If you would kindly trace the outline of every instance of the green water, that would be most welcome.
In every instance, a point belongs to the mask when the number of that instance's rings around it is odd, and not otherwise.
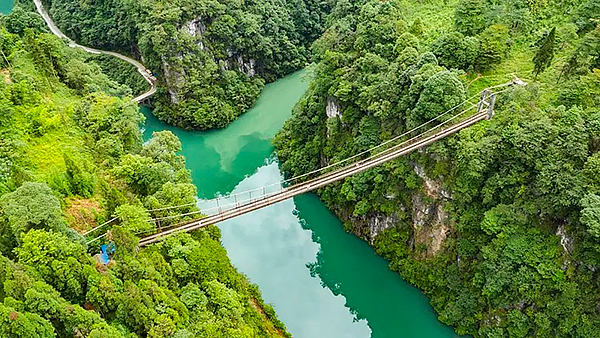
[[[411,337],[437,338],[456,337],[452,329],[440,323],[424,295],[388,269],[387,262],[376,255],[368,245],[354,236],[344,232],[340,221],[330,213],[315,195],[307,194],[254,212],[220,224],[223,242],[234,265],[261,288],[265,301],[273,304],[279,317],[296,338],[375,337]],[[183,152],[202,199],[279,182],[282,176],[272,155],[273,151],[270,140],[291,113],[291,109],[307,88],[307,82],[302,80],[302,73],[298,72],[266,86],[254,108],[224,130],[208,132],[188,132],[163,124],[144,109],[147,118],[145,138],[153,131],[169,129],[179,136],[183,144]]]
[[[7,14],[10,12],[13,6],[14,2],[13,0],[0,0],[0,13]]]

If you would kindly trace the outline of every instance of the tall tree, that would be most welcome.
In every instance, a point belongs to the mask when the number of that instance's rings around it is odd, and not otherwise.
[[[484,15],[485,5],[482,0],[461,0],[456,7],[454,15],[454,23],[456,30],[465,35],[470,36],[478,34],[486,27]]]
[[[553,28],[548,35],[542,38],[539,43],[539,49],[533,59],[534,65],[534,73],[536,77],[541,73],[547,68],[549,67],[551,63],[554,56],[555,38],[555,28]]]

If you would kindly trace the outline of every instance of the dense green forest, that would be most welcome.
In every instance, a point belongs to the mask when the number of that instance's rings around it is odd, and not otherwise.
[[[390,267],[428,295],[441,321],[453,326],[458,333],[481,337],[600,337],[600,323],[600,68],[600,0],[552,0],[368,1],[336,1],[323,34],[312,46],[314,61],[310,87],[275,140],[280,165],[289,177],[305,173],[368,149],[434,117],[484,89],[510,80],[515,74],[530,84],[499,94],[494,117],[424,149],[319,190],[320,197],[345,223],[345,228],[370,242],[390,263]]]
[[[47,0],[45,4],[63,32],[83,44],[122,52],[140,59],[160,76],[161,87],[154,112],[162,119],[185,128],[205,129],[225,126],[251,105],[264,84],[311,62],[311,85],[274,141],[281,166],[288,176],[305,173],[368,149],[434,117],[488,87],[506,82],[516,75],[530,84],[509,90],[498,96],[495,116],[423,150],[319,190],[320,197],[344,222],[346,229],[369,241],[400,275],[427,293],[441,321],[454,327],[458,333],[481,337],[600,337],[600,33],[600,0],[390,0],[289,1],[105,0]],[[144,86],[133,70],[107,58],[89,57],[47,34],[30,1],[20,0],[11,14],[1,17],[0,46],[0,226],[1,336],[180,337],[243,337],[287,335],[272,308],[262,303],[258,289],[235,271],[219,242],[218,228],[176,236],[150,248],[137,248],[135,235],[154,230],[147,210],[195,201],[196,195],[174,134],[162,132],[143,145],[139,129],[143,118],[128,98]],[[87,247],[81,234],[115,215],[122,221],[110,234],[118,250],[107,268],[88,255],[99,248]],[[151,216],[170,216],[167,209]]]
[[[223,0],[219,1],[161,0],[94,0],[90,1],[68,0],[44,0],[44,4],[55,22],[66,35],[84,45],[122,52],[143,60],[146,66],[158,74],[160,88],[155,105],[154,114],[169,123],[188,129],[207,129],[224,127],[252,106],[265,83],[303,67],[310,58],[309,44],[320,35],[329,6],[328,1],[304,0],[276,0],[254,1]],[[18,4],[31,8],[31,0],[17,0]]]
[[[219,229],[215,227],[189,234],[181,234],[147,248],[138,247],[136,234],[152,231],[155,226],[149,219],[169,215],[174,210],[146,211],[166,206],[190,204],[184,212],[197,210],[195,204],[197,194],[182,156],[177,154],[181,149],[181,142],[170,132],[157,132],[143,144],[140,127],[145,118],[131,99],[132,89],[110,79],[101,70],[113,61],[92,59],[83,51],[69,47],[59,39],[42,31],[43,20],[30,12],[18,9],[0,18],[0,337],[277,337],[289,335],[269,305],[263,304],[259,290],[233,268],[220,241]],[[99,241],[87,246],[86,241],[103,233],[104,228],[85,238],[81,234],[108,220],[117,214],[119,222],[113,226],[109,236],[116,249],[108,265],[103,265],[97,256]]]

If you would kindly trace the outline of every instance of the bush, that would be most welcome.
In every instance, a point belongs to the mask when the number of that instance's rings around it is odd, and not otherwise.
[[[0,207],[6,219],[7,225],[13,237],[17,242],[21,242],[21,236],[31,229],[44,229],[62,232],[67,230],[66,224],[62,216],[62,211],[60,201],[53,194],[52,190],[46,185],[42,183],[26,182],[14,192],[0,197]]]
[[[467,69],[474,64],[478,56],[480,44],[479,40],[474,37],[466,37],[459,32],[451,32],[441,36],[433,42],[431,49],[436,56],[440,65],[450,68],[461,69]]]
[[[477,35],[485,27],[484,16],[484,12],[485,8],[482,0],[461,0],[456,9],[454,15],[454,24],[457,31],[465,35]]]
[[[596,20],[600,19],[600,0],[590,0],[580,5],[574,17],[574,21],[578,28],[580,33],[584,33],[588,32],[592,30],[598,25]]]
[[[509,38],[508,29],[505,25],[496,24],[488,27],[480,34],[479,38],[481,42],[480,53],[479,57],[477,59],[476,64],[479,69],[484,70],[489,68],[495,64],[499,63],[506,56],[509,47],[507,43]]]

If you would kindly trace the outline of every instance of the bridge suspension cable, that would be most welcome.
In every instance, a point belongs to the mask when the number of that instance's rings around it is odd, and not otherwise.
[[[335,167],[352,160],[370,153],[377,149],[396,141],[438,120],[464,105],[481,94],[477,93],[451,108],[431,119],[395,137],[354,155],[336,162],[309,172],[302,174],[267,185],[232,194],[221,196],[206,200],[202,200],[201,202],[206,203],[217,200],[239,196],[241,196],[267,188],[284,184],[295,181],[300,179],[326,170]],[[519,79],[514,76],[513,80],[508,82],[486,88],[488,91],[492,89],[510,86],[515,84],[520,85],[525,84]],[[147,210],[150,212],[169,210],[183,207],[196,205],[199,201],[196,202]],[[492,96],[507,91],[505,90],[491,93]]]
[[[235,203],[226,204],[219,207],[214,207],[209,209],[205,209],[176,215],[172,215],[151,219],[148,221],[159,221],[177,218],[178,217],[183,217],[198,214],[206,214],[207,211],[216,210],[228,210],[227,206],[228,207],[237,207],[245,205],[244,201],[245,202],[251,202],[257,199],[263,199],[271,195],[278,193],[280,191],[276,191],[271,193],[254,198],[250,198],[245,200],[241,200]],[[434,130],[439,128],[445,125],[466,113],[477,106],[473,104],[466,109],[440,124],[433,127],[424,132],[409,139],[397,145],[382,152],[373,155],[365,160],[372,159],[394,150],[419,138]],[[281,184],[282,180],[276,184]],[[166,228],[171,226],[167,226]]]
[[[479,116],[484,109],[489,119],[493,110],[493,103],[497,94],[507,91],[508,89],[492,92],[487,89],[483,91],[478,106],[470,101],[479,94],[473,96],[439,115],[404,133],[364,151],[319,169],[265,186],[207,200],[201,201],[206,204],[216,200],[216,207],[174,215],[168,215],[147,220],[159,225],[159,229],[150,229],[136,233],[135,235],[158,231],[169,233],[174,232],[173,228],[181,228],[188,231],[186,224],[191,225],[190,221],[179,222],[161,227],[159,222],[183,217],[203,214],[216,209],[218,214],[206,216],[210,218],[225,213],[231,213],[233,209],[243,208],[250,204],[271,198],[288,190],[284,185],[289,182],[315,174],[334,167],[366,154],[371,155],[357,163],[360,164],[386,157],[391,153],[391,155],[406,146],[410,146],[411,142],[420,139],[436,129],[441,129],[440,133],[445,130],[441,128],[476,107]],[[373,153],[373,151],[400,139],[455,111],[466,103],[470,103],[469,107],[444,121],[410,138],[377,153]],[[332,177],[333,181],[339,180],[336,176],[352,167],[346,166],[302,183],[310,186],[312,182]],[[169,210],[197,204],[198,202],[153,209],[149,209],[150,212]],[[496,88],[513,85],[525,85],[522,81],[515,79],[513,81],[489,88]],[[219,205],[219,200],[226,199],[230,200],[234,198],[234,203]],[[277,191],[266,193],[266,187],[279,186]],[[258,190],[262,190],[263,194],[253,198],[251,193]],[[238,200],[237,197],[247,194],[250,198]],[[107,235],[104,234],[87,243],[91,243]],[[484,103],[488,108],[482,109]],[[469,118],[460,125],[473,118]],[[293,188],[298,185],[289,188]]]
[[[200,201],[205,203],[219,199],[230,198],[237,196],[241,196],[270,187],[280,185],[298,180],[305,177],[315,174],[340,165],[352,160],[370,153],[382,147],[398,140],[438,120],[468,103],[481,94],[478,93],[463,101],[459,104],[451,108],[437,116],[404,133],[361,152],[318,169],[286,179],[267,185],[235,193],[217,197],[211,199]],[[146,211],[153,212],[162,211],[180,208],[188,206],[196,205],[199,201],[195,202],[153,209],[149,209]]]
[[[256,200],[250,203],[231,210],[222,211],[218,214],[195,220],[185,222],[181,225],[168,230],[161,230],[160,228],[158,233],[143,237],[139,241],[139,246],[144,246],[158,241],[165,236],[181,231],[186,232],[198,229],[274,204],[301,194],[310,191],[317,189],[323,186],[343,179],[350,176],[381,164],[413,151],[453,134],[478,122],[488,118],[488,109],[477,110],[477,113],[461,121],[427,135],[420,139],[385,155],[376,154],[369,160],[361,161],[358,166],[350,165],[318,177],[284,189],[273,195],[267,198]]]

